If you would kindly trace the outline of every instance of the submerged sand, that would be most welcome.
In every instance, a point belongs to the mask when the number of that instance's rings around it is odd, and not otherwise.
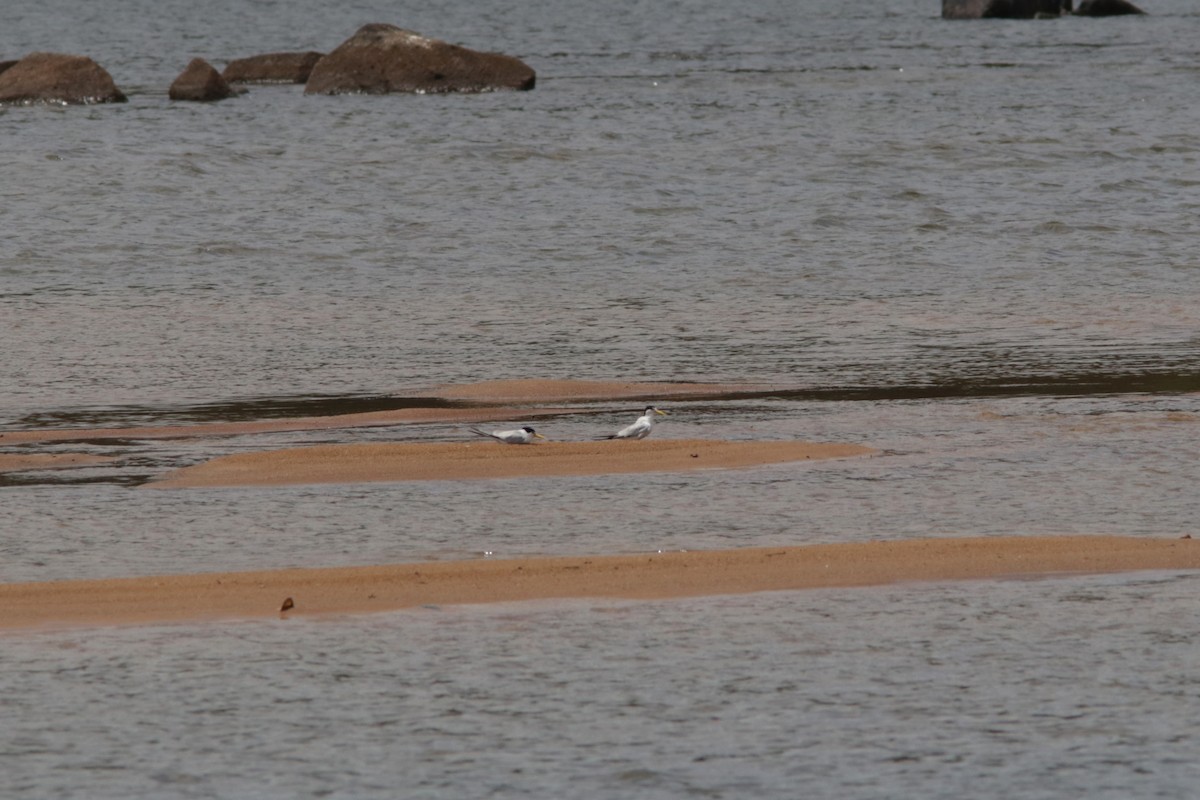
[[[745,467],[785,462],[861,456],[875,451],[855,444],[828,444],[797,441],[740,442],[699,440],[590,441],[586,442],[549,442],[527,445],[507,445],[492,441],[440,443],[386,443],[315,446],[231,455],[171,472],[147,486],[151,488],[190,488],[385,481],[438,480],[587,475]]]
[[[348,614],[395,610],[428,605],[492,603],[563,598],[612,598],[649,599],[831,587],[870,586],[906,581],[936,581],[1143,570],[1200,569],[1200,544],[1190,539],[1167,540],[1109,536],[1063,536],[932,539],[631,555],[458,561],[338,568],[181,575],[109,580],[0,584],[0,629],[137,624],[278,616]]]
[[[445,384],[417,394],[448,400],[460,400],[491,403],[577,402],[619,400],[641,400],[659,402],[672,399],[725,398],[766,392],[779,387],[772,384],[742,383],[633,382],[535,379],[486,381],[468,384]]]
[[[0,432],[0,445],[119,439],[172,439],[247,435],[263,433],[437,423],[476,423],[490,421],[511,421],[576,412],[569,408],[527,407],[543,403],[591,402],[625,400],[656,400],[734,397],[768,391],[771,387],[764,384],[724,384],[527,379],[450,385],[395,395],[430,399],[431,406],[333,415],[160,426],[27,429]],[[446,402],[478,404],[474,407],[445,407]]]
[[[57,428],[7,431],[0,434],[0,445],[122,439],[146,440],[157,439],[185,439],[205,437],[225,437],[265,433],[379,427],[409,424],[450,423],[454,424],[477,423],[495,420],[518,420],[572,411],[568,409],[491,407],[487,408],[411,408],[337,415],[183,425],[144,426],[116,428]]]

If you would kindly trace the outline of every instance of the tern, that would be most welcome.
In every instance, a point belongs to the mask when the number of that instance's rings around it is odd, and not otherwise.
[[[609,439],[643,439],[649,435],[655,422],[655,415],[664,415],[668,413],[653,406],[647,406],[642,415],[635,422],[613,434],[600,438]]]
[[[545,437],[538,433],[531,427],[527,426],[519,429],[507,430],[500,430],[491,432],[487,432],[474,428],[468,429],[473,433],[480,436],[489,437],[501,442],[508,444],[528,444],[532,442],[534,438],[545,439]]]

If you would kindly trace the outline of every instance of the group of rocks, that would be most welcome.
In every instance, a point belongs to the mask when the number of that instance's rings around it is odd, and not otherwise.
[[[1077,9],[1072,0],[942,0],[942,17],[948,19],[1015,18],[1021,19],[1052,18],[1070,14],[1078,16],[1115,16],[1146,13],[1127,0],[1081,0]]]
[[[222,73],[201,57],[192,60],[168,89],[172,100],[216,101],[240,94],[247,83],[282,83],[305,84],[305,94],[361,94],[471,92],[534,89],[535,71],[517,58],[503,54],[480,52],[431,38],[388,24],[367,24],[328,55],[315,52],[274,53],[233,60]],[[126,98],[107,71],[86,56],[39,52],[15,61],[0,61],[0,104],[125,102]],[[1145,13],[1126,0],[1082,0],[1075,9],[1072,0],[942,0],[942,18],[958,19],[998,17],[1031,18],[1063,15],[1102,16]]]
[[[500,90],[528,90],[535,87],[535,71],[514,56],[480,52],[421,35],[392,25],[378,23],[366,25],[328,55],[315,52],[274,53],[233,60],[220,73],[203,58],[193,59],[170,86],[169,97],[174,100],[215,101],[245,92],[244,83],[280,83],[305,84],[305,94],[482,92]],[[123,102],[127,99],[104,68],[86,56],[39,52],[15,61],[0,61],[0,103],[54,103],[65,104]]]

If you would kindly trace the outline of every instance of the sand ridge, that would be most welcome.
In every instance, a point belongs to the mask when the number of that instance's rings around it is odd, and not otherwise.
[[[367,613],[425,606],[577,598],[655,599],[801,589],[881,585],[905,581],[940,581],[1142,570],[1200,570],[1200,541],[1095,535],[924,539],[600,556],[471,560],[354,567],[159,576],[106,580],[0,584],[0,629],[143,624],[186,621]]]
[[[568,476],[746,467],[785,462],[861,456],[876,452],[862,445],[817,443],[798,441],[758,441],[750,442],[662,439],[634,441],[548,442],[526,445],[508,445],[492,442],[385,443],[326,445],[236,454],[176,470],[146,485],[150,488],[179,488],[423,480],[448,480],[553,476]]]

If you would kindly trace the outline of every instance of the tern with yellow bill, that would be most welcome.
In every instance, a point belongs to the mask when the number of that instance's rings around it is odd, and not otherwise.
[[[532,427],[525,426],[519,429],[507,430],[500,430],[488,432],[474,428],[468,429],[474,434],[495,439],[506,444],[530,444],[535,438],[546,439],[540,434],[536,433]]]

